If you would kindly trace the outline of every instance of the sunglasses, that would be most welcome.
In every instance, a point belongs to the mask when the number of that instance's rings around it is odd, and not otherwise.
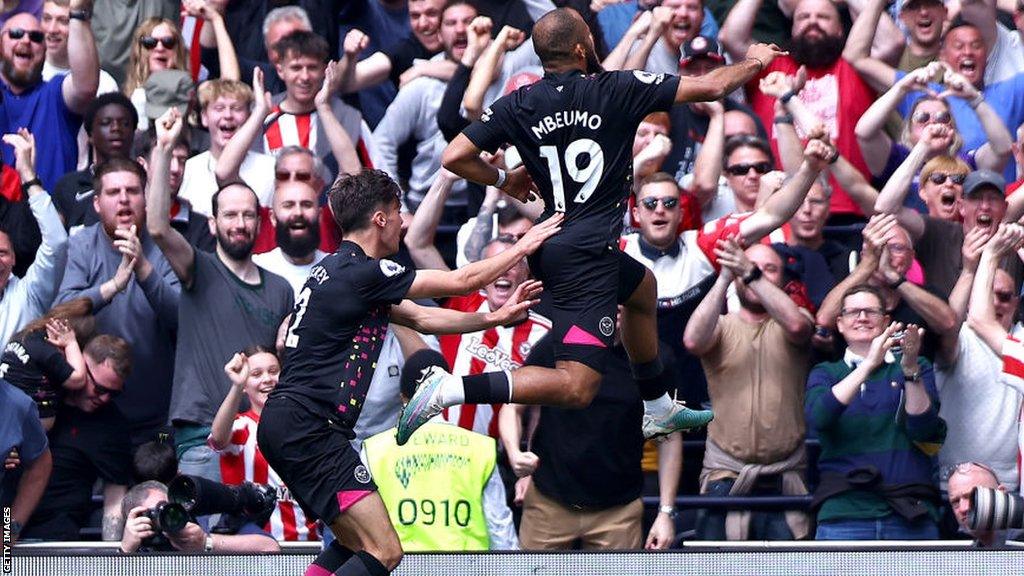
[[[164,37],[144,36],[140,38],[140,44],[145,48],[151,50],[155,48],[158,43],[163,45],[164,48],[169,49],[173,49],[177,44],[177,38],[172,36]]]
[[[742,176],[748,174],[751,169],[755,170],[758,174],[763,175],[772,170],[772,164],[768,162],[758,162],[760,163],[746,164],[737,164],[725,167],[725,171],[732,176]]]
[[[288,171],[275,171],[275,177],[277,181],[288,181],[292,179],[301,182],[307,182],[311,180],[313,176],[311,172],[297,171],[290,172]]]
[[[933,114],[926,112],[918,112],[914,114],[913,119],[916,123],[925,124],[932,122],[943,124],[949,124],[951,121],[951,114],[946,111],[940,111]]]
[[[95,378],[87,362],[85,362],[87,374],[94,387],[97,396],[102,396],[107,395],[112,399],[118,397],[123,391],[123,389],[117,389],[117,390],[101,385]]]
[[[646,209],[652,211],[656,209],[659,202],[667,210],[675,208],[679,203],[679,199],[675,197],[664,197],[660,198],[656,197],[647,197],[640,201],[640,202]]]
[[[954,184],[961,185],[965,182],[966,174],[949,174],[936,172],[929,175],[928,180],[934,184],[941,185],[946,182],[947,178]]]
[[[21,28],[10,28],[7,32],[9,38],[13,40],[19,40],[27,34],[30,41],[34,43],[39,44],[43,42],[45,38],[45,32],[38,30],[34,30],[28,31]]]

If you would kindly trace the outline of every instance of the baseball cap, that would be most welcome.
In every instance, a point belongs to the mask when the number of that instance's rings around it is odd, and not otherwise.
[[[963,197],[966,198],[974,194],[979,193],[991,187],[1001,193],[1004,192],[1006,184],[1002,175],[990,170],[982,169],[974,171],[967,175],[963,185]]]
[[[945,0],[904,0],[900,6],[900,11],[906,9],[913,8],[919,5],[924,4],[934,4],[945,5]]]
[[[680,62],[680,66],[685,66],[697,57],[704,57],[721,62],[725,61],[724,56],[722,55],[720,46],[716,39],[705,36],[696,36],[683,46],[683,54]]]
[[[186,114],[187,106],[194,91],[195,86],[189,73],[182,70],[163,70],[152,73],[146,81],[144,87],[146,98],[146,116],[151,119],[156,119],[163,115],[170,107],[175,106],[182,114]]]

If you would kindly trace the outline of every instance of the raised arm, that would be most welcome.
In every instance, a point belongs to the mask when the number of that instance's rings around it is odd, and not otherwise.
[[[683,344],[690,353],[696,356],[701,356],[707,353],[719,340],[721,329],[718,323],[725,303],[728,287],[734,278],[733,272],[728,268],[723,267],[714,285],[695,310],[686,324],[683,340]],[[718,246],[714,251],[718,252]]]
[[[254,67],[252,88],[254,97],[254,104],[250,115],[233,136],[228,140],[216,162],[214,173],[218,185],[223,185],[240,180],[239,170],[249,150],[258,137],[262,134],[263,124],[272,109],[270,93],[264,90],[264,77],[262,69]]]
[[[525,40],[526,36],[524,32],[510,26],[504,26],[496,37],[483,51],[473,68],[469,84],[463,96],[462,104],[468,119],[475,120],[479,118],[485,106],[484,100],[486,92],[497,77],[501,67],[501,63],[506,53],[520,45]],[[471,24],[470,30],[480,29],[489,33],[491,25],[490,20],[485,18],[483,22],[478,22],[482,17],[477,17]]]
[[[219,407],[213,421],[208,439],[210,446],[219,452],[225,449],[230,445],[233,424],[238,412],[250,371],[247,356],[243,353],[236,353],[224,367],[224,371],[230,382],[231,386],[225,398]]]
[[[916,242],[924,233],[925,223],[923,216],[914,210],[906,208],[903,205],[913,179],[919,172],[926,160],[931,156],[945,151],[951,128],[945,125],[932,123],[923,129],[919,141],[911,150],[908,156],[893,173],[880,192],[875,203],[875,210],[880,213],[893,214],[898,216],[900,224],[906,229],[912,240]]]
[[[442,168],[438,173],[428,191],[424,196],[408,228],[404,241],[409,251],[410,256],[418,269],[434,269],[446,271],[450,270],[434,243],[435,234],[443,212],[450,190],[459,177]]]
[[[859,262],[853,271],[830,291],[820,306],[816,316],[816,324],[827,328],[834,329],[839,315],[843,297],[847,290],[857,285],[866,283],[878,267],[882,250],[897,222],[896,216],[888,214],[877,214],[872,216],[862,231],[863,243]]]
[[[658,6],[651,10],[650,24],[646,32],[640,40],[639,46],[631,46],[622,68],[629,70],[645,70],[647,62],[654,47],[658,42],[664,32],[670,24],[672,19],[672,9],[662,6]],[[642,20],[646,17],[642,14],[638,20]]]
[[[219,73],[218,78],[236,80],[240,80],[241,74],[239,63],[233,43],[224,23],[222,12],[213,3],[206,0],[185,0],[181,3],[187,14],[206,21],[200,33],[200,45],[204,48],[216,48],[218,56]]]
[[[983,92],[974,87],[965,77],[955,72],[944,63],[945,71],[943,82],[948,87],[939,97],[955,96],[965,100],[975,112],[987,137],[986,142],[976,151],[975,158],[979,168],[989,169],[1001,173],[1012,156],[1012,138],[1005,124],[992,107],[987,103]]]
[[[906,280],[906,278],[891,267],[889,248],[885,247],[879,261],[879,270],[886,281],[891,286],[895,286],[895,291],[900,297],[907,304],[924,319],[929,329],[940,336],[949,335],[960,327],[955,313],[947,302],[915,284]]]
[[[151,156],[146,202],[147,216],[147,230],[178,277],[183,288],[189,289],[192,283],[195,254],[194,249],[182,235],[170,225],[170,215],[171,195],[168,187],[170,158],[174,143],[181,131],[183,120],[176,108],[172,107],[155,122],[157,141]]]
[[[865,81],[879,93],[887,89],[895,82],[896,71],[891,63],[872,57],[872,46],[875,41],[876,32],[895,36],[895,39],[902,40],[904,34],[895,28],[893,21],[889,20],[889,28],[881,25],[882,13],[887,5],[886,0],[869,0],[861,5],[865,8],[854,21],[843,54],[843,59],[852,64]]]
[[[315,98],[315,104],[318,118],[330,145],[332,153],[337,162],[341,173],[356,174],[362,170],[362,166],[351,138],[334,114],[331,103],[334,97],[334,89],[337,85],[337,62],[329,62],[326,67],[324,80],[320,89]]]
[[[854,59],[873,55],[881,61],[891,66],[897,65],[904,49],[904,35],[884,10],[889,5],[887,0],[850,0],[847,4],[853,19],[853,25],[848,35],[843,55],[848,62],[854,62]]]
[[[625,69],[626,59],[630,54],[636,42],[647,35],[650,31],[652,19],[652,11],[642,11],[627,29],[619,42],[602,62],[603,69],[611,71]]]
[[[339,64],[339,75],[337,79],[339,83],[339,91],[342,93],[348,93],[353,91],[350,87],[355,85],[355,77],[359,54],[365,49],[369,42],[369,37],[360,30],[352,28],[346,35],[342,43],[342,54]]]
[[[960,16],[963,21],[977,28],[990,54],[997,43],[998,39],[996,11],[997,7],[995,0],[960,0]],[[1015,14],[1019,9],[1016,4],[1010,13]]]
[[[752,29],[758,13],[762,5],[762,0],[738,0],[732,7],[720,29],[718,39],[734,62],[739,61],[744,57],[753,43],[752,36]]]
[[[392,70],[392,61],[384,52],[378,51],[355,64],[351,73],[344,78],[343,93],[357,92],[366,88],[378,85],[387,80]]]
[[[437,298],[446,296],[467,294],[477,291],[493,281],[524,257],[534,252],[546,239],[559,231],[564,215],[559,212],[544,221],[535,225],[512,247],[490,258],[480,260],[453,271],[424,270],[418,271],[406,297],[412,300],[423,298]]]
[[[999,228],[982,252],[970,298],[968,317],[968,324],[995,354],[1001,355],[1003,346],[1008,334],[1006,330],[996,317],[992,294],[995,272],[1001,259],[1015,251],[1024,241],[1024,228],[1016,224],[1000,224]]]
[[[708,128],[705,137],[694,162],[693,179],[688,190],[697,198],[699,204],[702,208],[713,198],[717,195],[720,178],[722,171],[725,138],[724,133],[724,107],[721,102],[713,101],[702,103],[694,103],[690,105],[694,111],[706,114],[709,118]],[[668,141],[669,147],[672,142],[659,134],[652,141],[649,147],[662,140]]]
[[[799,208],[815,179],[836,152],[834,147],[827,141],[827,135],[820,130],[811,134],[804,151],[804,159],[796,173],[785,183],[781,189],[770,197],[765,204],[740,223],[739,230],[743,245],[749,246],[785,223],[789,221]]]
[[[863,114],[856,124],[855,132],[862,155],[871,174],[878,176],[884,170],[893,146],[892,140],[885,131],[885,125],[907,94],[915,90],[927,90],[927,81],[934,76],[937,67],[929,65],[910,72],[878,97]],[[908,118],[906,122],[913,121]]]
[[[767,67],[776,56],[784,54],[776,45],[754,44],[749,47],[743,60],[735,64],[719,68],[701,76],[683,79],[679,84],[675,99],[676,103],[700,101],[720,100],[739,87],[744,85]]]
[[[72,18],[69,24],[67,46],[70,72],[62,81],[62,93],[65,104],[75,114],[81,115],[96,96],[99,84],[99,57],[95,39],[88,20]],[[70,10],[92,12],[92,0],[71,0]]]

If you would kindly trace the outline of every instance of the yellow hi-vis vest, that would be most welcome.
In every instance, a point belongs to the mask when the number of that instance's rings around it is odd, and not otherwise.
[[[394,428],[375,435],[363,442],[367,463],[405,551],[462,551],[489,550],[490,542],[483,507],[483,492],[496,463],[496,444],[494,439],[450,424],[428,423],[418,430],[404,447],[397,447]]]

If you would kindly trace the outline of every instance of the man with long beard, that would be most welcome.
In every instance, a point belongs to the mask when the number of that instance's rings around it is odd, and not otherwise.
[[[2,133],[10,133],[26,127],[40,142],[47,142],[47,153],[38,155],[37,172],[44,189],[53,191],[57,180],[64,174],[74,170],[78,156],[77,134],[81,125],[81,115],[96,95],[99,78],[98,55],[90,24],[92,2],[88,0],[71,0],[68,45],[70,73],[43,81],[42,72],[46,53],[44,33],[35,15],[20,13],[8,19],[0,31],[0,89],[5,111]],[[4,164],[13,165],[15,160],[13,147],[5,144],[2,148]]]
[[[270,220],[274,227],[277,247],[268,252],[254,255],[253,260],[257,265],[285,278],[292,287],[297,297],[313,266],[328,254],[317,248],[320,241],[320,219],[317,192],[310,183],[295,180],[284,183],[276,188]]]
[[[775,99],[758,90],[760,80],[772,72],[780,71],[794,76],[801,67],[806,67],[806,84],[780,97],[783,105],[796,96],[825,123],[839,153],[870,178],[854,132],[856,122],[873,101],[874,94],[844,55],[845,36],[838,11],[829,0],[800,0],[793,13],[792,37],[788,55],[777,58],[746,85],[750,105],[762,120],[778,158],[777,145],[774,137]],[[731,11],[722,28],[719,38],[733,59],[742,59],[751,42],[753,16],[763,0],[739,0]],[[861,217],[861,211],[833,177],[829,179],[834,191],[830,203],[833,222],[838,217]]]
[[[217,408],[222,403],[231,385],[222,368],[235,353],[252,344],[274,349],[281,323],[292,309],[293,291],[286,280],[257,266],[252,259],[252,251],[259,225],[257,193],[240,181],[223,187],[211,197],[212,215],[208,223],[217,241],[216,253],[210,254],[193,248],[181,234],[171,227],[169,215],[171,200],[168,190],[170,156],[183,124],[177,109],[172,108],[156,122],[157,142],[150,160],[150,184],[147,193],[147,229],[179,279],[182,287],[178,319],[178,335],[170,409],[170,421],[174,427],[181,472],[220,481],[219,455],[205,443]]]

